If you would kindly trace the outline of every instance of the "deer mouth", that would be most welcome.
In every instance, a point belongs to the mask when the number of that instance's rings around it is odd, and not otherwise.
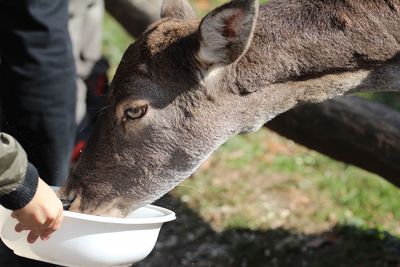
[[[135,205],[128,199],[124,197],[120,196],[109,197],[105,196],[99,196],[94,197],[86,196],[82,190],[71,189],[67,190],[67,188],[61,188],[58,195],[62,203],[63,207],[65,211],[81,213],[91,215],[110,217],[123,218],[127,216],[131,211],[142,206],[143,205]]]
[[[71,201],[67,199],[60,199],[62,203],[63,207],[64,212],[65,211],[68,211],[69,210],[71,205],[72,205],[72,201]]]

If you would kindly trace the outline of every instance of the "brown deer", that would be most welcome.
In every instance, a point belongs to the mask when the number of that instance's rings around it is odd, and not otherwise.
[[[260,7],[256,0],[234,0],[214,10],[201,20],[196,18],[192,9],[186,0],[165,0],[162,9],[162,18],[150,26],[125,52],[112,83],[108,106],[99,117],[96,128],[78,165],[61,191],[61,197],[72,202],[71,210],[92,214],[114,216],[124,216],[131,210],[154,201],[193,173],[200,164],[216,149],[233,135],[254,131],[277,115],[302,103],[323,101],[337,96],[363,91],[386,90],[400,90],[400,2],[396,0],[272,0]]]

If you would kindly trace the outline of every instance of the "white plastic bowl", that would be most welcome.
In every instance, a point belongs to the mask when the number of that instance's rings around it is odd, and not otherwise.
[[[18,255],[23,257],[70,267],[79,267],[128,266],[145,258],[152,250],[156,242],[162,223],[175,220],[175,213],[167,209],[151,205],[148,205],[144,207],[136,210],[125,218],[115,218],[95,216],[66,211],[64,211],[64,220],[60,229],[47,241],[38,240],[33,244],[29,244],[26,240],[28,232],[17,233],[14,229],[17,220],[10,218],[11,211],[0,206],[0,236],[4,243]]]

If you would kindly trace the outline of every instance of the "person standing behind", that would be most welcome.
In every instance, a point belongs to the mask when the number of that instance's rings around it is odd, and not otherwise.
[[[15,138],[25,150],[31,163],[38,169],[41,178],[49,184],[62,186],[69,172],[69,161],[75,135],[76,73],[68,27],[68,1],[62,0],[18,0],[14,1],[0,0],[0,94],[2,111],[1,116],[1,131],[9,134]]]
[[[74,141],[75,133],[76,76],[71,43],[68,30],[68,0],[0,0],[0,55],[1,61],[0,70],[1,131],[9,134],[17,140],[25,150],[29,161],[37,168],[39,175],[48,185],[62,185],[68,175],[70,166],[70,156]],[[19,266],[49,266],[48,264],[27,260],[19,257]]]

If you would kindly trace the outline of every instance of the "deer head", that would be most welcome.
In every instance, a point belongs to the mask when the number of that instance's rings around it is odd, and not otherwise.
[[[107,107],[100,116],[87,148],[65,187],[61,191],[61,198],[72,200],[71,210],[100,215],[123,216],[133,209],[154,201],[189,176],[217,147],[236,134],[256,130],[273,117],[301,103],[320,101],[346,93],[378,88],[389,90],[399,90],[400,14],[400,4],[395,1],[380,0],[368,1],[350,1],[351,5],[339,0],[310,2],[302,0],[293,1],[271,0],[267,7],[263,7],[258,18],[258,2],[254,0],[234,0],[212,11],[201,21],[195,18],[194,13],[186,0],[165,0],[162,9],[162,18],[153,24],[125,52],[112,83]]]
[[[112,82],[107,107],[98,118],[97,124],[79,163],[65,186],[61,191],[62,198],[73,201],[71,209],[86,213],[119,216],[123,216],[131,210],[155,200],[171,189],[188,176],[220,145],[233,135],[252,127],[252,122],[247,121],[245,103],[240,103],[240,95],[229,90],[228,86],[221,86],[221,71],[240,59],[247,49],[252,39],[258,10],[258,3],[254,0],[236,0],[217,8],[200,21],[196,19],[190,4],[184,0],[166,0],[162,6],[162,19],[152,25],[126,50]]]

